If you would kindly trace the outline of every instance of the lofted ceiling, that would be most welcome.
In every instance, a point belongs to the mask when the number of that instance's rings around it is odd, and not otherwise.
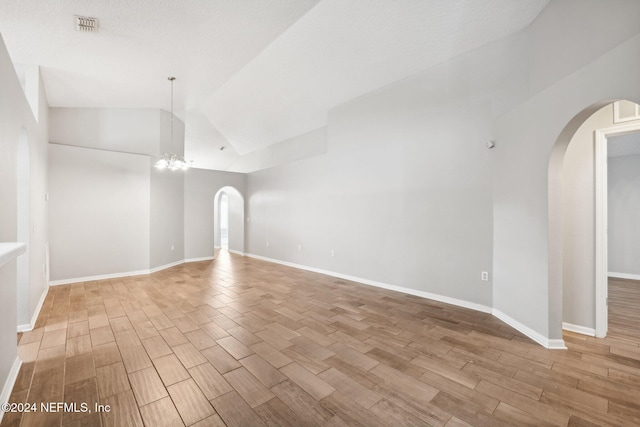
[[[196,167],[224,170],[242,170],[238,165],[246,155],[325,126],[328,111],[338,105],[520,30],[529,25],[550,0],[151,0],[1,0],[0,5],[0,31],[14,63],[40,65],[49,102],[51,107],[124,107],[169,109],[167,76],[176,76],[176,113],[185,123],[185,155]],[[74,31],[74,15],[96,17],[101,21],[98,34]]]

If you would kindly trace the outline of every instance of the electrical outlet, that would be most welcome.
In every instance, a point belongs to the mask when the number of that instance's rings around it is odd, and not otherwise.
[[[174,251],[175,248],[174,245],[171,245],[171,251]]]
[[[270,245],[269,241],[266,241],[266,246],[269,247]]]
[[[300,245],[297,246],[298,251],[301,251],[302,250],[302,246]]]
[[[332,250],[330,250],[330,256],[333,257],[335,256],[335,252],[332,248]]]
[[[481,272],[481,280],[484,281],[488,281],[489,279],[489,273],[485,271]]]

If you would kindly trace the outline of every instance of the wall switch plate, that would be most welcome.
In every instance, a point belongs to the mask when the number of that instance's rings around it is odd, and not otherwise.
[[[175,248],[174,245],[171,245],[171,251],[174,251]]]
[[[298,251],[301,251],[302,250],[302,246],[300,245],[297,246]]]
[[[330,256],[333,257],[335,256],[335,251],[332,249],[330,252]]]
[[[485,271],[481,272],[481,280],[484,281],[488,281],[489,279],[489,273]]]

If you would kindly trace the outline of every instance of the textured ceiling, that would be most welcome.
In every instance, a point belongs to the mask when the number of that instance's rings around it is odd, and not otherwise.
[[[0,5],[0,30],[14,63],[40,65],[50,106],[63,107],[135,107],[168,108],[168,75],[176,76],[176,111],[186,124],[185,145],[186,155],[199,167],[227,170],[245,154],[324,126],[328,112],[331,108],[526,27],[550,0],[180,0],[1,0]],[[73,28],[73,14],[96,17],[101,21],[98,34],[76,32]]]

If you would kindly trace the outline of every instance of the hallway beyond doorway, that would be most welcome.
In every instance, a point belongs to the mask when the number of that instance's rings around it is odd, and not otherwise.
[[[609,322],[608,337],[634,341],[634,344],[640,341],[640,281],[625,279],[614,278],[610,277],[608,281],[609,293],[608,292],[609,312]]]

